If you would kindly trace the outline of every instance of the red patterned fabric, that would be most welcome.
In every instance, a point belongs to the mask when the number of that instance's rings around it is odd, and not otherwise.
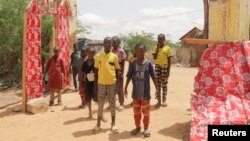
[[[65,77],[68,78],[70,77],[69,66],[70,65],[69,58],[70,57],[69,50],[69,37],[68,26],[69,28],[68,21],[69,11],[69,7],[67,3],[64,3],[64,5],[60,5],[57,7],[56,8],[56,14],[55,18],[57,26],[56,33],[56,40],[57,46],[61,47],[61,51],[60,55],[63,60],[65,67]],[[66,79],[65,85],[67,88],[70,84],[69,79]]]
[[[27,19],[26,28],[25,50],[26,56],[25,61],[26,59],[25,65],[26,69],[25,76],[25,85],[27,97],[27,101],[28,100],[41,97],[43,92],[42,79],[43,76],[41,66],[42,62],[41,61],[41,14],[55,14],[55,21],[58,25],[57,32],[56,36],[57,36],[56,45],[62,48],[61,58],[62,56],[65,66],[65,68],[69,68],[69,52],[68,54],[69,39],[67,18],[69,11],[67,2],[62,5],[58,6],[58,8],[51,9],[50,5],[48,0],[44,0],[40,6],[37,1],[38,0],[33,0],[30,2],[30,6],[27,12]],[[69,69],[64,69],[66,70],[65,74],[67,79],[69,77]],[[66,87],[70,86],[68,80],[64,83]]]
[[[26,58],[26,91],[28,100],[35,98],[39,98],[43,92],[42,81],[43,73],[42,75],[41,62],[41,26],[40,13],[40,9],[35,0],[33,0],[28,11],[27,16],[27,23],[26,40],[25,44]]]
[[[197,95],[192,95],[191,104],[192,118],[190,138],[190,141],[207,141],[207,124],[249,124],[250,122],[250,41],[242,41],[240,42],[232,42],[225,44],[214,45],[206,50],[203,55],[200,62],[198,74],[195,78],[194,91]]]

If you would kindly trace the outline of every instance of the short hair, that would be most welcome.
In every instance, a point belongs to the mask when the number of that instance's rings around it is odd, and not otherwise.
[[[112,40],[112,38],[110,37],[106,37],[105,36],[104,41],[107,40]]]
[[[77,43],[73,43],[73,47],[78,47],[78,44]]]
[[[116,40],[114,39],[118,40],[119,44],[121,43],[121,39],[117,36],[113,36],[112,39],[112,40]]]
[[[95,55],[96,51],[94,48],[90,47],[89,46],[86,50],[87,53],[89,50],[90,50],[94,52]]]
[[[160,37],[164,37],[162,38],[166,39],[165,36],[166,35],[162,33],[158,35],[158,39]]]
[[[137,43],[134,48],[135,51],[137,48],[141,48],[144,49],[145,53],[146,51],[146,45],[142,42],[138,43]]]
[[[61,50],[61,48],[57,46],[53,48],[54,52],[55,50],[60,52]]]
[[[86,49],[85,48],[81,48],[80,50],[82,53],[82,51],[86,52]]]

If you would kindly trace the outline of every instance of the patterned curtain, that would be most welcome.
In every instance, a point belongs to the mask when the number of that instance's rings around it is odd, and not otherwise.
[[[225,44],[221,44],[215,45],[207,49],[204,53],[200,61],[198,74],[195,78],[194,91],[196,94],[192,96],[191,103],[192,119],[191,126],[190,141],[207,141],[207,125],[213,125],[218,124],[225,125],[246,124],[250,124],[250,41],[239,41],[237,42],[232,42]]]
[[[58,5],[56,8],[55,20],[56,22],[56,42],[57,46],[61,47],[61,58],[63,59],[65,67],[65,70],[66,76],[64,77],[68,78],[70,77],[69,66],[70,65],[69,58],[70,54],[69,53],[69,32],[68,28],[69,28],[68,20],[69,12],[69,8],[68,3],[65,2],[63,5]],[[66,87],[68,87],[70,84],[69,79],[66,79],[65,86]]]
[[[65,62],[66,77],[69,78],[69,64],[69,35],[68,30],[69,28],[67,19],[69,14],[69,8],[66,2],[63,4],[58,6],[54,9],[51,8],[48,0],[44,0],[40,6],[36,0],[31,0],[29,8],[27,11],[27,19],[26,28],[25,50],[26,56],[25,61],[26,59],[25,65],[26,69],[25,74],[26,89],[27,99],[28,100],[41,97],[43,92],[42,80],[43,76],[42,72],[41,49],[41,14],[51,14],[55,15],[55,21],[57,25],[56,34],[56,45],[62,48],[62,52],[60,57],[62,57]],[[67,78],[66,86],[64,87],[69,87],[69,82]]]

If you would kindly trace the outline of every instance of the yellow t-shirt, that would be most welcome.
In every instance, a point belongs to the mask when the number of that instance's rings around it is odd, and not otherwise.
[[[137,58],[133,56],[129,56],[131,57],[127,57],[129,58],[127,59],[129,63],[131,63]]]
[[[157,64],[163,67],[164,66],[168,65],[168,57],[172,57],[172,52],[170,48],[171,47],[165,46],[163,48],[159,48],[158,55],[155,61],[155,64]],[[157,48],[158,47],[155,47],[155,52]]]
[[[107,54],[104,51],[97,56],[95,60],[95,64],[94,67],[98,69],[98,83],[104,85],[108,85],[115,84],[116,82],[116,75],[115,71],[116,69],[120,69],[119,67],[118,56],[111,52]]]

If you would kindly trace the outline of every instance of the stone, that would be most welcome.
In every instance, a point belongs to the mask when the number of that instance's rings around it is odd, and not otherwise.
[[[27,103],[27,112],[29,112],[33,114],[44,112],[46,112],[48,110],[49,104],[44,98],[37,98],[35,99],[29,100]]]

